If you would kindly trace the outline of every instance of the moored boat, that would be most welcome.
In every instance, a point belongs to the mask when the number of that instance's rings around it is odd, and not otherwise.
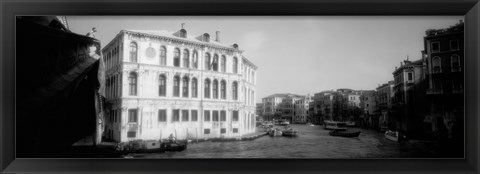
[[[296,137],[298,133],[296,130],[292,129],[290,129],[282,131],[282,136],[291,137]]]
[[[341,131],[334,129],[329,132],[329,135],[334,136],[349,137],[358,137],[361,132],[359,131]]]
[[[165,152],[166,149],[164,144],[159,141],[153,140],[141,141],[143,140],[135,140],[137,141],[132,141],[124,143],[118,143],[116,147],[114,152],[112,152],[112,153],[124,155],[135,153],[161,153]]]
[[[272,129],[269,131],[269,135],[272,137],[282,136],[283,132],[277,129]]]
[[[334,130],[341,131],[347,130],[346,123],[344,122],[330,121],[326,120],[328,121],[324,121],[324,129],[330,130]]]
[[[186,140],[185,142],[173,141],[175,142],[167,142],[163,145],[165,145],[165,151],[182,151],[186,149],[187,148],[187,144]]]
[[[281,125],[289,125],[291,123],[289,121],[283,120],[285,121],[281,121],[280,124]]]
[[[385,138],[389,140],[399,142],[397,141],[402,141],[407,140],[406,136],[401,134],[397,131],[391,131],[389,130],[385,132]]]
[[[356,126],[356,123],[353,121],[348,121],[350,122],[346,122],[346,126],[348,127],[352,127]]]

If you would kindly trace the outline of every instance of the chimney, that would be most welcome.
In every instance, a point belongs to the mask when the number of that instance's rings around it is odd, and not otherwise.
[[[220,42],[220,31],[216,31],[216,36],[215,40],[216,42]]]
[[[181,23],[181,29],[184,29],[185,23]]]

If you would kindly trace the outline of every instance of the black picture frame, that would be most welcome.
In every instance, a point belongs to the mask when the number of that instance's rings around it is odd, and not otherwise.
[[[0,6],[1,15],[0,28],[1,47],[0,72],[0,173],[51,173],[55,172],[66,173],[109,173],[113,172],[146,173],[428,173],[478,173],[480,166],[479,107],[479,69],[480,15],[480,5],[477,0],[322,0],[231,0],[227,2],[219,0],[207,0],[203,1],[183,0],[174,1],[168,0],[157,1],[147,0],[138,1],[132,0],[88,1],[70,0],[66,1],[44,0],[34,1],[27,0],[1,1]],[[448,15],[465,15],[465,107],[466,123],[465,127],[466,147],[465,159],[307,159],[298,160],[284,159],[15,159],[15,29],[15,15],[174,15],[245,15],[249,16],[260,15],[292,16],[307,15]]]

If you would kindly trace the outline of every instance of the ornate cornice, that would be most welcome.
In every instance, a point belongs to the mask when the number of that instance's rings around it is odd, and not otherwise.
[[[186,46],[196,47],[200,49],[205,49],[205,48],[217,50],[219,52],[226,52],[226,53],[231,55],[235,53],[236,52],[243,53],[243,50],[239,50],[232,47],[229,47],[217,45],[205,42],[205,43],[198,41],[198,42],[186,40],[184,39],[172,37],[162,36],[157,35],[138,32],[125,30],[122,30],[121,33],[130,34],[128,35],[134,36],[138,36],[142,37],[159,39],[164,40],[170,43],[171,44],[176,44],[179,46],[183,46],[188,45]]]

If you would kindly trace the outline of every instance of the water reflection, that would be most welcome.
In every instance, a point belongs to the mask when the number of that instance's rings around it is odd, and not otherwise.
[[[190,144],[187,150],[180,152],[168,152],[160,154],[148,154],[136,156],[134,158],[406,158],[423,158],[436,157],[436,153],[431,147],[436,145],[435,143],[415,142],[405,142],[399,143],[385,139],[383,134],[372,130],[363,130],[359,137],[354,138],[334,137],[329,135],[327,130],[320,126],[296,125],[291,126],[299,131],[299,137],[272,137],[266,136],[250,141],[220,142],[203,142],[195,144]]]

